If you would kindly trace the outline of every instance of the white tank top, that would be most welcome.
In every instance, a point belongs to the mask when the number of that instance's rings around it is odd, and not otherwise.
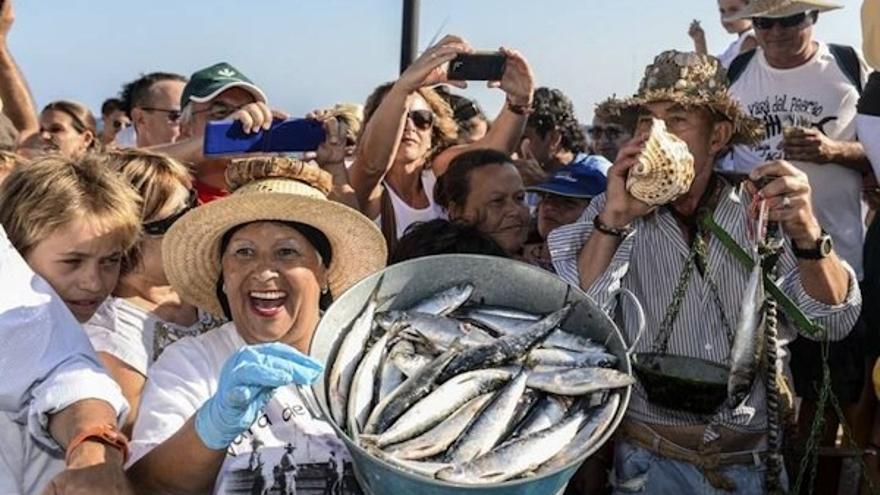
[[[749,29],[739,35],[738,39],[729,46],[726,51],[721,54],[717,57],[725,68],[729,68],[732,61],[740,54],[744,41],[750,37],[755,38],[755,33],[754,29]]]
[[[424,222],[440,218],[446,218],[446,214],[440,206],[435,203],[433,193],[437,178],[431,168],[425,168],[421,175],[421,182],[429,203],[428,207],[421,209],[417,209],[410,206],[394,192],[393,188],[389,187],[387,183],[383,182],[383,185],[389,196],[395,215],[395,221],[397,237],[402,237],[408,227],[413,224],[419,222]],[[381,214],[374,221],[377,225],[381,227]]]

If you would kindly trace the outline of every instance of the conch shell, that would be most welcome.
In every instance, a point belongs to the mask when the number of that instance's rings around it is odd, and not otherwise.
[[[662,205],[670,203],[690,189],[695,174],[693,157],[689,151],[686,143],[676,136],[666,131],[665,121],[653,119],[653,124],[644,149],[638,158],[638,163],[631,168],[626,183],[627,190],[637,199],[651,205]]]

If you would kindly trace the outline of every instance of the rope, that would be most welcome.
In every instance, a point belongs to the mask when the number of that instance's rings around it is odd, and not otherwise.
[[[767,399],[768,442],[769,454],[767,458],[767,470],[765,474],[767,491],[771,493],[781,493],[782,489],[781,482],[781,475],[783,464],[781,452],[782,443],[779,410],[779,398],[777,358],[778,316],[778,310],[777,303],[772,295],[768,294],[765,307],[765,342],[768,370],[765,376]],[[774,266],[771,270],[771,277],[775,279],[776,271]]]

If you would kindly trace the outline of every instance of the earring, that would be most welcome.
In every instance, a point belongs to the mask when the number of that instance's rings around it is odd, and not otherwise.
[[[225,283],[223,283],[221,287],[221,290],[224,294],[228,292],[227,291]]]
[[[322,287],[321,292],[323,294],[327,294],[329,291],[329,286],[324,285],[326,286]]]

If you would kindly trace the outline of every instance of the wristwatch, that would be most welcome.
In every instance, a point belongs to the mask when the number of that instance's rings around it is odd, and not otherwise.
[[[830,235],[823,229],[816,242],[815,248],[809,249],[800,249],[795,242],[791,243],[793,252],[796,257],[801,259],[816,260],[824,259],[830,255],[833,249],[833,241]]]

